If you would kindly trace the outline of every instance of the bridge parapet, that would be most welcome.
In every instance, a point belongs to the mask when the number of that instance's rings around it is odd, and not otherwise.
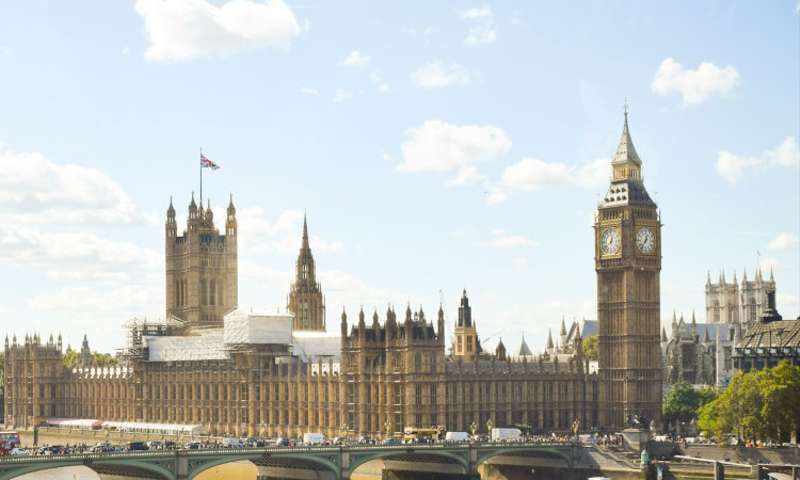
[[[10,480],[26,473],[68,466],[85,466],[101,473],[129,474],[140,476],[144,474],[164,480],[191,480],[201,472],[213,467],[237,461],[248,461],[260,466],[290,462],[298,462],[316,470],[330,472],[336,480],[346,480],[360,465],[372,460],[414,461],[418,460],[434,463],[449,463],[460,468],[468,475],[477,475],[477,469],[480,464],[492,458],[517,452],[534,451],[561,459],[566,467],[572,465],[570,450],[574,453],[575,445],[557,442],[549,443],[473,443],[390,445],[373,445],[302,447],[276,447],[129,452],[117,452],[25,457],[0,457],[0,480]]]

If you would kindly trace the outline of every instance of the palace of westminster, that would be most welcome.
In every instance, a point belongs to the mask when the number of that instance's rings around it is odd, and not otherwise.
[[[175,210],[170,201],[165,228],[166,280],[166,320],[156,323],[134,322],[128,325],[129,337],[118,367],[94,367],[86,340],[77,367],[65,367],[61,336],[44,340],[37,335],[5,340],[5,427],[26,429],[53,418],[95,419],[105,421],[201,425],[211,434],[294,436],[314,430],[333,436],[342,434],[380,436],[402,432],[404,427],[440,425],[455,431],[485,430],[488,423],[497,426],[528,425],[535,431],[568,431],[576,418],[584,429],[619,430],[631,415],[660,420],[663,375],[660,324],[661,226],[657,205],[647,193],[641,175],[641,161],[631,141],[626,113],[621,139],[613,159],[610,185],[595,214],[594,234],[599,362],[590,372],[579,329],[570,332],[568,348],[532,355],[525,346],[519,355],[509,355],[501,341],[494,353],[482,349],[466,290],[461,297],[457,319],[446,320],[442,308],[431,316],[420,310],[388,308],[383,314],[341,314],[339,332],[326,332],[324,292],[317,279],[305,221],[286,315],[255,314],[238,308],[237,217],[232,199],[228,207],[223,232],[217,227],[211,210],[190,201],[186,228],[179,236]],[[454,321],[454,338],[446,339],[445,322]]]

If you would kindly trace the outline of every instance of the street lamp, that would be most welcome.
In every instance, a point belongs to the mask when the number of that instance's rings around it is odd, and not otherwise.
[[[392,431],[392,425],[389,417],[387,417],[384,424],[384,429],[386,433],[386,439],[390,438]]]

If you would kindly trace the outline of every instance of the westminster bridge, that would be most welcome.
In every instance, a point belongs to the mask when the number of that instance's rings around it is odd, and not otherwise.
[[[428,473],[444,475],[449,478],[479,479],[479,469],[494,468],[505,466],[566,472],[598,472],[604,469],[602,456],[594,449],[570,443],[491,443],[384,445],[242,448],[97,453],[24,457],[0,457],[0,480],[10,480],[25,474],[65,467],[84,466],[96,472],[101,479],[142,478],[161,480],[192,480],[199,474],[211,468],[235,462],[251,461],[258,469],[258,478],[312,478],[336,480],[347,480],[360,467],[379,461],[380,467],[393,471]]]

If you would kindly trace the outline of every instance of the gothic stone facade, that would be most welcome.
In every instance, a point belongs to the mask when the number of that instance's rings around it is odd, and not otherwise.
[[[598,208],[595,223],[595,266],[597,274],[598,328],[600,391],[600,424],[605,425],[622,425],[626,418],[636,415],[659,422],[661,410],[660,300],[661,243],[661,224],[657,207],[646,191],[641,174],[641,162],[630,137],[626,112],[622,138],[612,163],[612,180],[608,191]]]
[[[749,280],[745,269],[741,283],[739,283],[735,272],[731,283],[726,282],[725,273],[721,272],[717,283],[712,283],[709,272],[705,288],[706,323],[722,323],[735,326],[744,332],[757,323],[767,308],[767,298],[768,292],[777,290],[772,268],[770,272],[769,279],[765,279],[759,266],[756,271],[754,280]]]
[[[658,419],[661,395],[659,328],[660,225],[655,205],[647,195],[640,177],[640,162],[628,134],[627,117],[613,167],[614,175],[608,195],[598,209],[595,241],[598,294],[599,374],[591,374],[582,352],[580,335],[575,335],[571,354],[508,357],[502,347],[494,355],[482,351],[465,291],[456,325],[462,346],[446,356],[444,318],[441,308],[435,322],[427,320],[423,311],[406,310],[401,321],[390,307],[381,323],[376,312],[368,326],[362,310],[352,327],[342,314],[339,358],[304,359],[294,354],[288,345],[260,344],[227,350],[224,358],[150,362],[146,348],[130,349],[119,368],[64,367],[61,342],[43,342],[36,336],[6,342],[6,425],[10,428],[29,428],[51,417],[163,423],[203,424],[214,434],[293,435],[316,430],[331,436],[345,433],[377,436],[400,433],[405,426],[441,425],[452,431],[486,430],[489,419],[494,426],[527,425],[538,431],[568,431],[576,418],[584,428],[618,429],[624,426],[625,416],[636,414]],[[214,228],[212,211],[190,203],[186,232],[178,238],[174,207],[170,204],[166,222],[167,319],[157,330],[174,329],[178,335],[194,335],[221,325],[224,313],[237,307],[236,213],[232,201],[228,208],[224,236]],[[289,306],[299,320],[298,329],[324,329],[324,308],[304,225],[304,237]]]

